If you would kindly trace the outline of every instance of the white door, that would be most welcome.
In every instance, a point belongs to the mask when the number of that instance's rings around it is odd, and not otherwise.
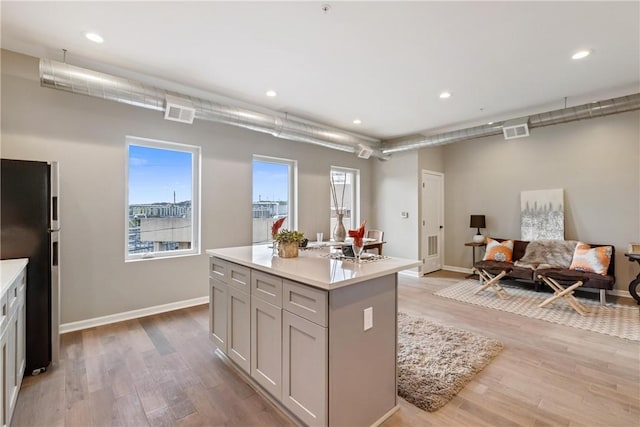
[[[429,273],[441,269],[443,264],[442,257],[444,222],[443,208],[444,204],[443,198],[444,194],[444,175],[441,173],[423,170],[422,173],[422,212],[421,235],[421,248],[423,263],[422,270],[422,274]]]

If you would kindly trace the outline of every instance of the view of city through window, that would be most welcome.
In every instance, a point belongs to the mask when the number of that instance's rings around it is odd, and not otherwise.
[[[193,187],[193,152],[147,146],[129,144],[128,165],[128,254],[130,255],[192,249],[193,241],[192,207]]]
[[[253,162],[253,195],[252,199],[253,231],[253,243],[263,243],[271,241],[271,227],[274,221],[284,216],[288,217],[281,228],[291,229],[291,216],[289,211],[290,179],[291,167],[289,162],[279,162],[275,160],[256,158]]]

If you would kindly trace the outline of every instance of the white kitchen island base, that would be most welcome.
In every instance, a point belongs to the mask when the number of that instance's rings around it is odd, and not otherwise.
[[[379,424],[397,409],[396,366],[397,324],[397,272],[417,265],[418,261],[391,259],[365,264],[330,259],[315,251],[302,252],[299,258],[285,259],[271,256],[271,251],[265,246],[210,250],[210,338],[237,368],[248,376],[250,382],[296,421],[305,425],[334,426],[367,426]]]

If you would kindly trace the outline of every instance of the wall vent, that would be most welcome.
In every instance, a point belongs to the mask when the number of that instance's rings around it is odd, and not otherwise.
[[[195,109],[191,101],[169,95],[166,95],[165,116],[163,117],[167,120],[175,121],[183,123],[192,124],[195,116]]]
[[[527,117],[506,121],[503,125],[503,132],[505,140],[520,138],[529,136],[529,130],[528,126],[529,118]]]
[[[369,159],[373,151],[372,149],[362,144],[358,144],[358,154],[357,154],[359,158],[368,159]]]

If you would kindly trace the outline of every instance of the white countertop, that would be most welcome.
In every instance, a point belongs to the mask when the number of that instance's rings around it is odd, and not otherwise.
[[[277,256],[272,256],[272,249],[267,245],[249,246],[213,249],[205,250],[209,256],[213,256],[258,270],[266,272],[288,279],[311,285],[322,289],[329,290],[375,278],[384,276],[421,265],[421,261],[399,258],[390,258],[357,264],[352,261],[346,261],[331,259],[325,256],[330,249],[300,250],[297,258],[281,258]]]
[[[6,289],[17,277],[21,271],[25,268],[28,263],[28,258],[22,258],[20,259],[16,259],[4,260],[0,261],[0,280],[1,278],[0,287],[0,295],[4,294]]]

